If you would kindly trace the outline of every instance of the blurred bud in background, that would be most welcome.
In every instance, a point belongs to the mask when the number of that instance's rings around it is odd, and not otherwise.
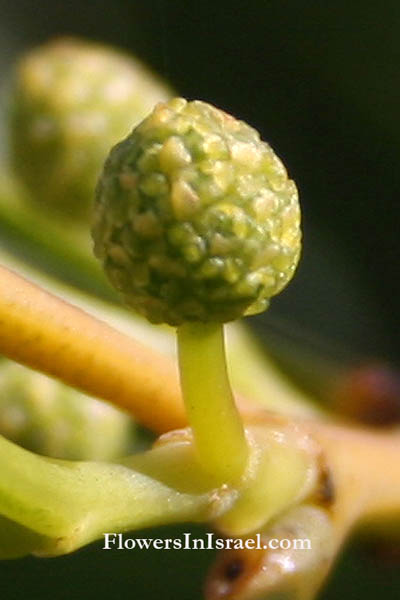
[[[85,221],[88,217],[99,172],[111,147],[130,132],[132,128],[150,112],[154,104],[171,96],[172,92],[140,63],[132,57],[107,46],[72,38],[60,38],[39,47],[26,54],[20,61],[15,73],[14,90],[10,100],[11,134],[11,162],[16,174],[26,185],[32,198],[42,210],[55,211],[71,219]]]
[[[129,416],[109,405],[70,388],[46,376],[4,359],[0,360],[0,434],[30,450],[50,457],[75,460],[111,460],[128,453],[132,448],[134,433],[134,426]]]

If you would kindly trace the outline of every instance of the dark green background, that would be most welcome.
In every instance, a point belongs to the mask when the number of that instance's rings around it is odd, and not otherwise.
[[[277,330],[297,337],[313,351],[326,351],[327,359],[345,362],[355,357],[375,357],[397,365],[400,348],[398,334],[400,191],[399,143],[400,139],[400,4],[397,0],[373,1],[251,0],[245,2],[168,0],[60,2],[17,0],[10,2],[0,1],[1,66],[4,80],[15,57],[22,50],[58,34],[75,34],[115,44],[131,50],[166,77],[183,96],[209,101],[254,125],[280,154],[300,189],[304,219],[304,253],[297,277],[265,317],[259,317],[266,339]],[[212,553],[176,552],[101,552],[97,545],[70,556],[51,560],[28,559],[0,564],[0,597],[12,600],[30,596],[44,598],[137,598],[199,599],[199,582]],[[355,547],[343,555],[338,568],[322,599],[371,599],[381,595],[387,600],[400,598],[398,566],[378,563],[373,554]]]

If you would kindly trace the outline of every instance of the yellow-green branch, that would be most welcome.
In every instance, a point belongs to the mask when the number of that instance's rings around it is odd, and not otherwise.
[[[135,415],[137,421],[157,432],[162,432],[182,426],[187,422],[180,394],[177,370],[170,360],[108,326],[103,322],[47,292],[0,265],[0,353],[16,361],[60,379],[66,383],[87,393],[109,401],[118,406],[126,409]]]

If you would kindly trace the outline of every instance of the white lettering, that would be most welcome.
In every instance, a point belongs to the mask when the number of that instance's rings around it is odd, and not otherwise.
[[[110,547],[110,543],[113,544],[115,544],[115,537],[118,535],[115,533],[104,533],[104,544],[103,549],[107,550],[111,549]],[[113,539],[110,539],[110,536],[113,536]]]
[[[297,550],[297,549],[304,550],[304,549],[311,550],[311,540],[309,539],[294,539],[292,543],[292,547]]]
[[[136,543],[139,549],[143,550],[144,549],[148,550],[151,546],[151,543],[152,541],[153,540],[144,538],[145,539],[136,539]]]

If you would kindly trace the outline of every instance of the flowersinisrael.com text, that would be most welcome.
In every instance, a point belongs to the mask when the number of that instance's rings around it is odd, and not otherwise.
[[[222,538],[216,537],[214,533],[207,533],[204,538],[200,538],[192,537],[192,533],[183,533],[182,537],[174,538],[125,538],[122,533],[104,533],[104,550],[131,550],[135,549],[144,550],[201,550],[224,549],[268,549],[275,550],[280,549],[311,550],[311,540],[307,538],[289,539],[285,538],[281,539],[275,538],[263,539],[258,532],[253,538]]]

